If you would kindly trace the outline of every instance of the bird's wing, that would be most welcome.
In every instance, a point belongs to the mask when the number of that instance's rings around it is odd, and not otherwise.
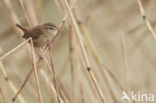
[[[23,37],[27,39],[30,37],[32,37],[32,39],[36,39],[39,38],[40,35],[43,34],[43,30],[42,32],[41,30],[37,28],[33,28],[33,29],[26,33],[25,33]]]

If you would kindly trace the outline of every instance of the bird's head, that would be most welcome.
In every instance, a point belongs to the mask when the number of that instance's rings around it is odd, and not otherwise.
[[[43,24],[44,29],[49,32],[55,34],[56,34],[57,30],[57,28],[55,24],[50,22],[48,23]]]

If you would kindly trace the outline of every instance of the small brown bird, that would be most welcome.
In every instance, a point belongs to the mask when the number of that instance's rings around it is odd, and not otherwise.
[[[22,25],[16,24],[17,27],[21,29],[24,33],[23,37],[26,39],[30,38],[31,37],[33,41],[34,47],[41,47],[47,44],[53,37],[57,31],[57,28],[55,24],[48,22],[50,23],[45,23],[41,25],[33,27],[33,28],[28,29],[24,27],[20,26]]]

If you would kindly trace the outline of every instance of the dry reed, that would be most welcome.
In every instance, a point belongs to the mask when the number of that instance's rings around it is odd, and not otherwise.
[[[5,12],[0,21],[4,19],[4,21],[6,27],[4,31],[0,30],[0,48],[2,48],[2,53],[0,50],[0,74],[1,82],[7,84],[4,86],[0,86],[0,97],[4,103],[15,102],[25,103],[29,102],[32,103],[36,102],[43,103],[49,103],[53,102],[64,103],[114,103],[125,102],[120,100],[122,96],[122,91],[129,95],[133,89],[135,91],[143,89],[154,92],[154,83],[151,83],[154,72],[153,68],[155,68],[154,61],[154,48],[155,44],[151,44],[146,35],[147,31],[148,30],[154,41],[156,43],[155,31],[154,33],[155,23],[154,16],[150,14],[154,7],[155,1],[140,0],[118,3],[112,0],[108,1],[100,0],[85,1],[79,0],[57,0],[53,1],[47,0],[37,0],[39,1],[25,0],[14,1],[8,0],[2,0],[3,4],[0,4],[0,12],[4,7]],[[35,52],[31,38],[22,42],[21,36],[11,35],[14,34],[18,34],[22,35],[22,32],[17,29],[15,25],[17,23],[31,27],[54,19],[58,21],[54,21],[56,24],[60,19],[62,21],[59,26],[56,34],[49,44],[42,48],[40,48],[41,52],[38,58]],[[144,25],[138,23],[138,16],[136,3],[137,3],[142,17],[144,21]],[[21,54],[28,51],[23,46],[28,46],[29,53]],[[130,103],[135,103],[135,101],[127,101]],[[147,30],[142,27],[147,26]],[[123,30],[125,34],[120,34]],[[150,15],[148,19],[146,14]],[[34,77],[30,76],[34,73]],[[136,74],[140,71],[140,75]],[[147,8],[147,13],[144,12]],[[149,18],[154,20],[149,21]],[[11,46],[16,43],[16,46]],[[30,99],[26,96],[29,95]],[[23,69],[19,71],[21,67]],[[28,74],[24,73],[28,72]],[[25,84],[29,83],[29,85]]]

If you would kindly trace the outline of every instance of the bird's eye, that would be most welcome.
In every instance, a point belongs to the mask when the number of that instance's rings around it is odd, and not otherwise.
[[[50,30],[56,29],[54,27],[50,26],[45,26],[45,29],[52,29]]]

